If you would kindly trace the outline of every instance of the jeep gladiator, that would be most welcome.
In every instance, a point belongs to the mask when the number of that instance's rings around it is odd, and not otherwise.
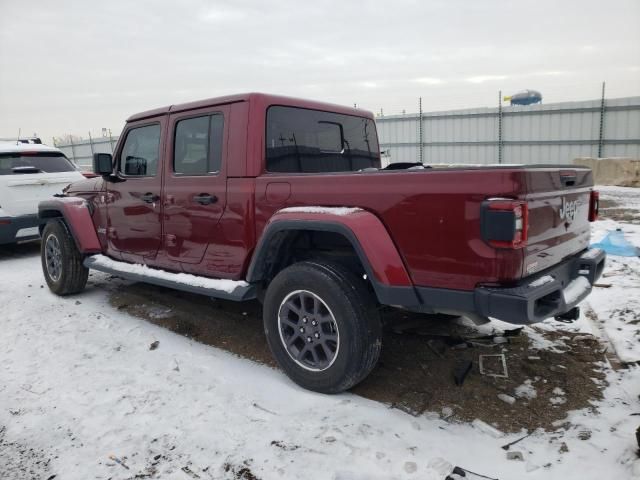
[[[100,153],[93,156],[96,178],[72,183],[62,195],[40,203],[39,216],[48,221],[42,229],[42,268],[50,290],[62,296],[83,290],[90,268],[126,278],[230,300],[259,299],[263,304],[264,329],[270,349],[282,369],[298,384],[315,391],[333,393],[345,390],[364,379],[377,363],[381,348],[380,304],[421,312],[467,316],[480,323],[492,318],[523,325],[554,317],[575,318],[578,303],[586,297],[604,268],[605,252],[588,248],[591,222],[598,216],[598,198],[589,169],[575,166],[523,165],[435,168],[419,164],[394,164],[382,169],[374,116],[363,110],[311,101],[255,93],[211,99],[142,112],[129,117],[113,155]]]

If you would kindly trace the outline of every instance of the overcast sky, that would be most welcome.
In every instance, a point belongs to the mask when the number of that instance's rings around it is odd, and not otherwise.
[[[640,95],[640,0],[554,0],[526,1],[468,0],[302,1],[104,0],[100,1],[0,0],[0,138],[37,132],[48,143],[52,137],[70,133],[86,137],[89,129],[96,135],[103,126],[119,133],[127,116],[138,111],[169,104],[244,91],[259,91],[312,98],[360,107],[387,114],[417,111],[417,97],[423,96],[424,111],[496,105],[499,90],[506,94],[529,88],[542,91],[544,103],[599,98],[602,80],[606,80],[608,97]]]

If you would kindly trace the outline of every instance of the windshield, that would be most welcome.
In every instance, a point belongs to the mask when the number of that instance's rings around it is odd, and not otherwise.
[[[375,125],[372,119],[355,116],[294,107],[272,106],[267,110],[266,144],[267,170],[271,172],[313,173],[330,172],[358,171],[363,169],[380,167],[380,156]]]
[[[8,153],[0,153],[0,175],[8,175],[38,173],[71,172],[76,170],[75,166],[60,152],[10,152]]]

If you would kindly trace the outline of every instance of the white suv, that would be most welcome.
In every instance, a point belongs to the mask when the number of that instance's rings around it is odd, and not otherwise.
[[[61,192],[64,187],[70,183],[80,180],[84,177],[59,149],[40,144],[14,142],[0,142],[0,244],[21,242],[38,238],[40,221],[37,214],[39,202]]]

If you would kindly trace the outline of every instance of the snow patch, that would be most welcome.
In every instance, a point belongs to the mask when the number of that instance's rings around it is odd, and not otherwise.
[[[602,249],[596,248],[591,248],[581,255],[581,258],[586,260],[593,259],[600,255],[602,251]]]
[[[106,256],[99,254],[92,257],[94,265],[126,273],[141,275],[146,277],[170,281],[187,285],[221,291],[231,294],[239,287],[246,287],[250,284],[244,281],[237,281],[226,279],[216,279],[183,273],[175,273],[157,269],[149,268],[148,266],[139,264],[132,264],[116,261]]]
[[[566,304],[572,304],[579,298],[587,292],[591,287],[591,285],[587,278],[583,277],[577,277],[569,283],[563,291],[564,299]]]
[[[520,398],[523,398],[531,400],[537,397],[537,391],[533,385],[532,380],[528,379],[520,386],[516,387],[515,391],[515,395]]]
[[[334,207],[312,206],[300,206],[298,207],[289,207],[281,209],[278,213],[316,213],[331,214],[339,216],[344,216],[363,211],[361,208],[353,207]]]
[[[549,283],[551,283],[555,280],[554,276],[546,275],[541,277],[530,283],[529,282],[529,287],[535,288],[538,287],[542,286]]]

